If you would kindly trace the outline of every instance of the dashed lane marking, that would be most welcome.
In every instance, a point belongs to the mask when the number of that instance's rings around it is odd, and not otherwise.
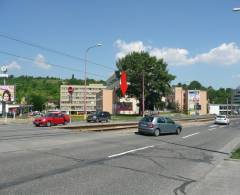
[[[211,127],[216,127],[218,125],[210,125],[212,126],[208,126]]]
[[[199,134],[201,132],[195,132],[197,133],[190,134],[186,136],[182,137],[184,139],[192,136],[195,135]]]
[[[207,130],[209,131],[211,131],[217,128],[211,128],[209,129]]]
[[[131,150],[116,154],[115,154],[108,156],[108,158],[112,158],[124,155],[129,153],[133,153],[137,151],[144,150],[149,148],[153,148],[156,146],[152,145],[151,146],[141,147],[143,148],[138,148]]]

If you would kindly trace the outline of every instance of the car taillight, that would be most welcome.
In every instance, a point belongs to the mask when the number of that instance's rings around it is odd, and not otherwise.
[[[155,126],[151,123],[149,124],[148,125],[149,128],[153,128]]]

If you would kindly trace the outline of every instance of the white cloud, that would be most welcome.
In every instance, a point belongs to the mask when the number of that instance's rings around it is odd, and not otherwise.
[[[116,40],[116,44],[119,50],[120,51],[116,54],[116,58],[118,59],[123,57],[129,53],[135,51],[148,51],[151,56],[155,56],[159,59],[163,58],[169,65],[189,65],[202,63],[206,64],[221,65],[231,65],[235,64],[240,63],[240,48],[234,43],[224,43],[217,47],[212,49],[205,53],[201,53],[191,57],[188,50],[183,48],[154,48],[150,46],[146,46],[140,41],[127,43],[121,40]]]
[[[126,56],[128,54],[132,52],[138,52],[145,51],[149,49],[151,49],[151,47],[147,46],[144,45],[142,41],[139,41],[127,43],[126,42],[121,40],[117,40],[116,42],[117,48],[121,51],[116,54],[117,59],[118,58],[122,58]]]
[[[14,70],[15,69],[20,70],[21,68],[21,67],[16,61],[12,61],[10,64],[6,65],[9,70]]]
[[[36,62],[34,63],[38,65],[37,66],[43,69],[47,69],[51,68],[51,65],[47,64],[45,58],[42,54],[38,54],[36,57],[34,62]]]
[[[201,62],[209,64],[213,64],[230,65],[235,64],[240,62],[240,48],[234,43],[227,43],[229,44],[224,43],[217,47],[212,49],[207,53],[200,54],[196,56],[194,60],[197,62]]]
[[[158,48],[154,48],[150,51],[150,55],[153,56],[157,57],[159,59],[164,59],[168,64],[173,65],[186,65],[193,64],[193,59],[188,57],[189,53],[188,50],[179,48],[164,48],[160,49]]]

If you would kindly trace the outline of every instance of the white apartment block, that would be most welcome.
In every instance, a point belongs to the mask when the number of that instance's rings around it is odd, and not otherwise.
[[[60,109],[63,111],[74,111],[83,113],[84,111],[84,98],[85,86],[83,85],[61,85],[60,88]],[[96,111],[96,94],[101,91],[101,90],[106,88],[107,87],[102,84],[90,84],[86,86],[86,110],[87,112],[91,112]],[[73,87],[74,91],[72,94],[72,101],[70,101],[70,95],[68,92],[68,87]]]

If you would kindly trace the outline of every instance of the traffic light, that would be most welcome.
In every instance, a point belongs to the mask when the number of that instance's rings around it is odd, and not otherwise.
[[[201,110],[201,106],[198,102],[195,106],[195,110]]]
[[[122,73],[118,70],[119,71],[115,71],[115,78],[116,80],[120,80],[121,74]]]

